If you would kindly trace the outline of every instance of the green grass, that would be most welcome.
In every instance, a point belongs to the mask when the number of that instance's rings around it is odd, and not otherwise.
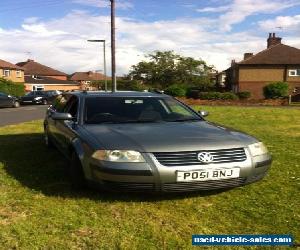
[[[94,190],[78,192],[72,191],[65,171],[67,163],[58,152],[46,149],[43,144],[41,121],[32,122],[0,128],[0,249],[155,249],[191,249],[191,234],[292,234],[300,242],[300,120],[300,110],[295,109],[273,108],[209,107],[201,107],[211,112],[208,119],[250,133],[265,142],[274,157],[274,163],[265,180],[244,187],[218,192],[204,192],[193,194],[160,196],[104,193]]]

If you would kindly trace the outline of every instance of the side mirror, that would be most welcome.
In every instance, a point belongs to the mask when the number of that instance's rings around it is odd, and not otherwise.
[[[54,112],[51,116],[52,119],[55,120],[73,120],[73,119],[72,115],[68,113],[64,113]]]
[[[197,112],[203,117],[205,117],[209,115],[209,112],[201,110]]]

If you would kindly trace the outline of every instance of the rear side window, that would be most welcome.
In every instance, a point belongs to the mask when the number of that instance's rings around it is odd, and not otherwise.
[[[64,109],[65,114],[66,113],[70,113],[71,114],[73,118],[77,118],[78,104],[78,100],[77,96],[72,96],[68,101]]]

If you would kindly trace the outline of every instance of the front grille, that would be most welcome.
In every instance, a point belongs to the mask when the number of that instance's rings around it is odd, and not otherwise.
[[[233,187],[240,186],[244,184],[246,179],[241,177],[239,178],[235,178],[219,180],[200,181],[194,182],[187,182],[167,183],[163,184],[163,191],[166,192],[183,192],[194,191],[209,190],[227,188]]]
[[[139,183],[121,182],[103,181],[105,187],[111,190],[117,191],[134,192],[153,192],[154,190],[154,184],[152,183]]]
[[[241,162],[247,159],[244,148],[231,148],[233,149],[210,150],[189,151],[179,152],[164,152],[152,153],[161,165],[168,166],[176,166],[199,165],[204,165],[205,163],[200,162],[197,157],[199,153],[203,152],[207,152],[211,154],[214,159],[212,163],[219,164],[217,163],[222,163]]]

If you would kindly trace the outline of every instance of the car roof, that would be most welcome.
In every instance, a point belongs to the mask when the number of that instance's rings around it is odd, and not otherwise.
[[[67,94],[71,94],[79,96],[92,97],[168,97],[168,96],[162,93],[152,92],[148,92],[128,91],[118,91],[114,92],[96,91],[74,91],[72,92],[67,92]]]

